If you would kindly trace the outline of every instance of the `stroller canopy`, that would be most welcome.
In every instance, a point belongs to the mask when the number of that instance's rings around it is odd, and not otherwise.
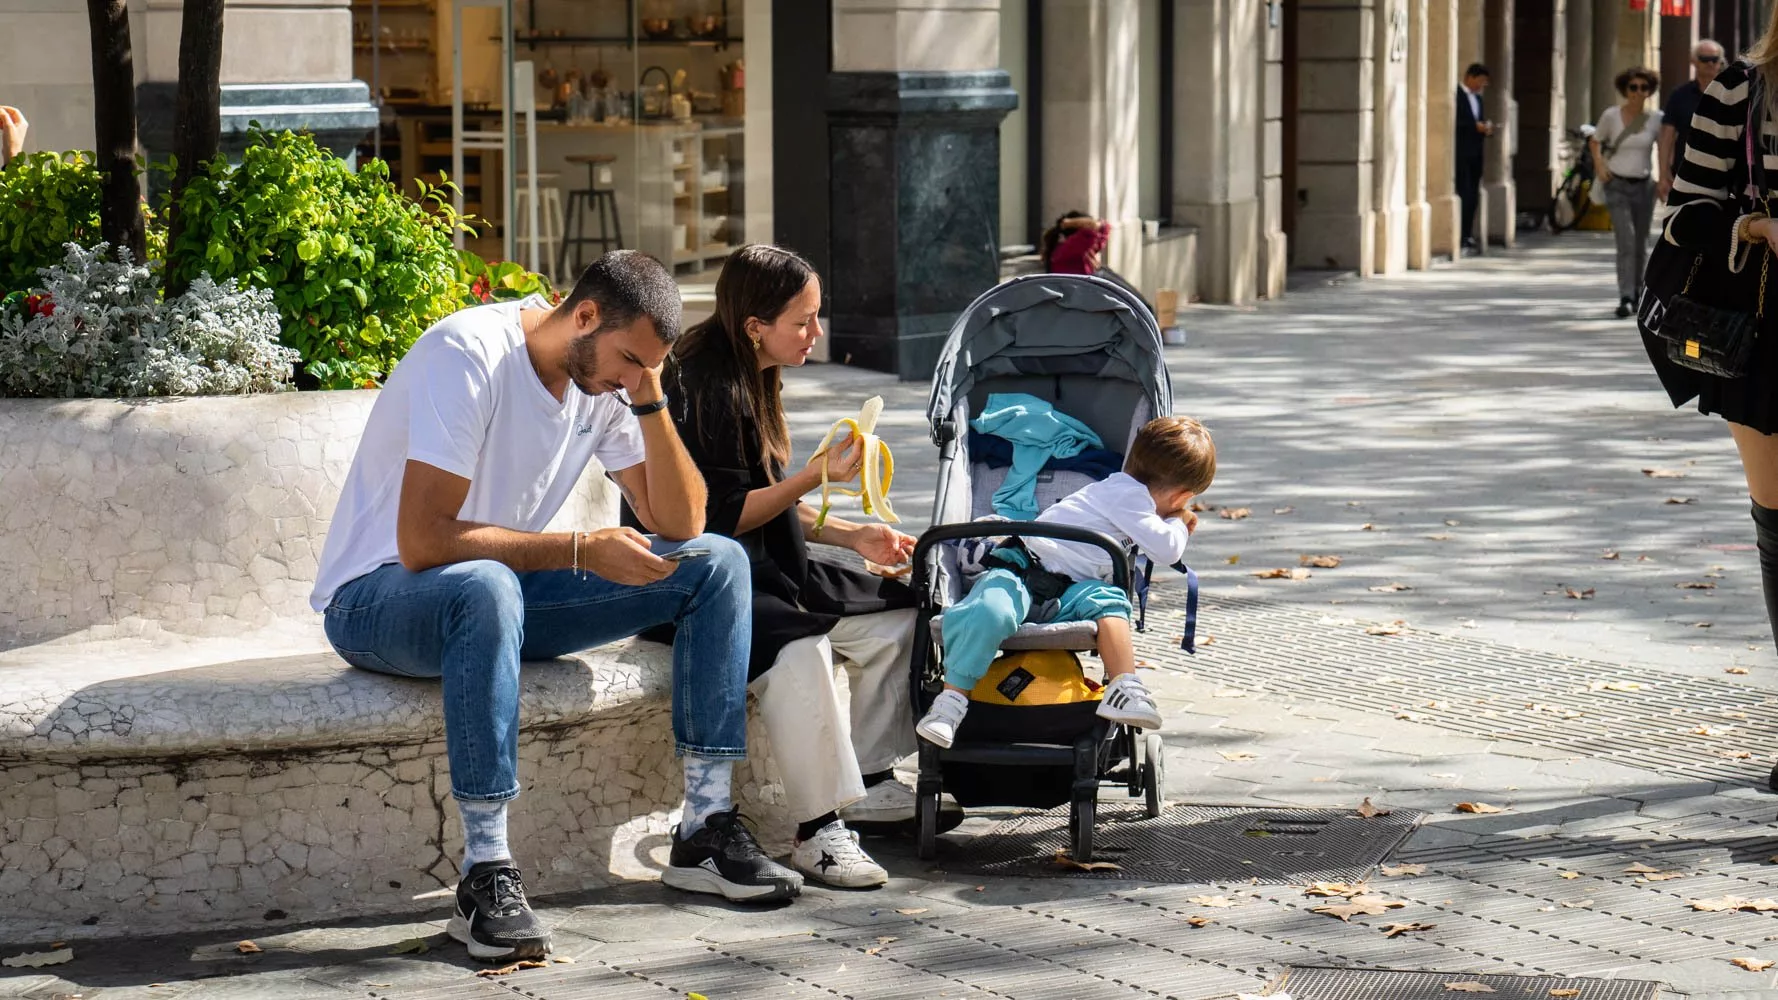
[[[1002,378],[1026,376],[1082,376],[1122,380],[1140,385],[1153,414],[1172,413],[1171,387],[1156,319],[1138,296],[1110,281],[1083,275],[1040,274],[1021,277],[999,285],[978,297],[954,322],[936,368],[927,412],[935,443],[942,443],[940,426],[951,418],[954,408],[983,383]]]

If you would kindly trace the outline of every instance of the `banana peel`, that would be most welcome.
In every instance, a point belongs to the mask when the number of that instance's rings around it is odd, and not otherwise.
[[[816,535],[821,531],[829,514],[834,494],[860,497],[864,513],[891,524],[900,522],[887,497],[894,473],[894,460],[889,446],[874,434],[874,429],[883,408],[883,400],[879,395],[867,399],[856,418],[844,418],[835,422],[810,460],[822,460],[821,507],[813,528]],[[854,489],[830,482],[824,457],[837,437],[845,441],[843,434],[861,439],[864,460],[860,473],[860,488]]]

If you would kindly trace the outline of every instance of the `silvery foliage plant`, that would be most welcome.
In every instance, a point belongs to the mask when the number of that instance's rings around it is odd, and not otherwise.
[[[276,391],[287,388],[298,353],[279,345],[279,317],[269,290],[239,288],[232,280],[220,286],[201,276],[184,295],[163,304],[157,282],[148,268],[131,262],[126,249],[112,259],[105,243],[88,250],[69,243],[63,263],[40,271],[53,311],[10,310],[0,315],[0,396],[101,397],[229,394]]]

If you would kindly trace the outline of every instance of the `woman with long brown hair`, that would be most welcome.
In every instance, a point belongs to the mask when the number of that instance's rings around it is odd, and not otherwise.
[[[1720,73],[1707,89],[1691,121],[1687,144],[1667,203],[1673,208],[1662,237],[1677,247],[1702,249],[1712,267],[1739,275],[1743,286],[1758,286],[1742,301],[1714,301],[1710,305],[1756,314],[1757,336],[1743,374],[1733,377],[1707,373],[1680,358],[1670,358],[1662,342],[1645,334],[1651,358],[1675,408],[1696,399],[1699,411],[1726,419],[1739,452],[1751,497],[1766,608],[1778,639],[1778,306],[1767,307],[1764,300],[1778,295],[1778,287],[1766,288],[1778,242],[1778,220],[1770,216],[1778,183],[1778,123],[1773,120],[1778,101],[1778,12],[1775,8],[1764,35],[1748,54]],[[1760,123],[1751,138],[1747,134],[1749,120]]]
[[[816,510],[801,498],[820,485],[824,462],[830,482],[855,480],[863,463],[861,443],[851,439],[795,469],[781,392],[781,368],[804,364],[820,336],[821,282],[807,261],[791,251],[769,245],[749,245],[732,253],[717,280],[715,315],[687,331],[676,346],[664,377],[676,425],[708,488],[707,531],[736,538],[752,557],[754,614],[750,682],[793,813],[801,818],[792,863],[807,876],[843,888],[882,885],[888,876],[858,845],[852,825],[904,823],[913,817],[913,792],[892,777],[893,763],[915,750],[907,671],[914,625],[913,592],[898,581],[809,557],[809,542],[850,549],[873,563],[895,567],[910,559],[915,539],[884,524],[857,524],[830,515],[816,531]],[[849,671],[850,713],[841,708],[835,678],[836,660]]]

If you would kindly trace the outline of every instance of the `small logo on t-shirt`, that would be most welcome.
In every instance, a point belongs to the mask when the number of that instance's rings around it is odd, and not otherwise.
[[[593,428],[591,422],[580,425],[577,429],[577,436],[583,436],[592,432]]]

